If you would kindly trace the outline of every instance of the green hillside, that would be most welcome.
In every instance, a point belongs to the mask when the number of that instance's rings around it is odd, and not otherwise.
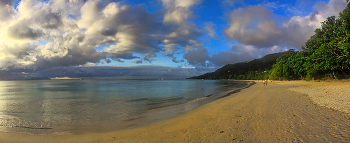
[[[249,61],[233,64],[228,64],[219,69],[214,72],[210,73],[206,73],[206,74],[189,78],[190,79],[232,79],[243,80],[248,79],[246,80],[260,79],[264,79],[268,76],[266,71],[270,70],[272,67],[272,65],[276,63],[276,59],[280,57],[289,53],[291,51],[285,51],[287,52],[276,53],[267,55],[259,59],[256,59]]]

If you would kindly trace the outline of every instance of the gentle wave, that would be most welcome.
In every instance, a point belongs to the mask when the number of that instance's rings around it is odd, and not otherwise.
[[[180,96],[182,97],[175,97],[161,98],[156,98],[148,99],[147,105],[151,105],[160,104],[164,103],[171,102],[184,99],[184,97]]]

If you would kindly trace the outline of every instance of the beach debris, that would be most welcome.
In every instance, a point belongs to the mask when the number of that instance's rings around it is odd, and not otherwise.
[[[239,140],[242,141],[243,141],[243,139]]]
[[[220,133],[223,133],[225,131],[220,131]]]
[[[233,138],[233,140],[236,140],[236,138]]]
[[[114,138],[116,137],[111,137]]]
[[[236,115],[236,117],[240,117],[242,116]]]

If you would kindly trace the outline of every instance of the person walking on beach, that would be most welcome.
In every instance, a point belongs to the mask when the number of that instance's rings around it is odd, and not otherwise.
[[[266,86],[267,86],[268,80],[265,81]]]
[[[264,87],[266,83],[266,82],[264,79],[263,81]]]

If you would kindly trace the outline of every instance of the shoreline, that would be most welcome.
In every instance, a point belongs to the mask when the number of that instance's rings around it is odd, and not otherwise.
[[[288,90],[291,88],[298,88],[299,83],[282,84],[289,82],[280,82],[278,83],[271,83],[266,87],[258,83],[235,94],[198,107],[184,114],[165,120],[153,123],[146,126],[104,133],[92,133],[80,135],[32,135],[17,133],[0,133],[0,142],[102,142],[239,142],[243,141],[252,142],[345,142],[350,140],[350,114],[325,107],[314,103],[307,94]]]

